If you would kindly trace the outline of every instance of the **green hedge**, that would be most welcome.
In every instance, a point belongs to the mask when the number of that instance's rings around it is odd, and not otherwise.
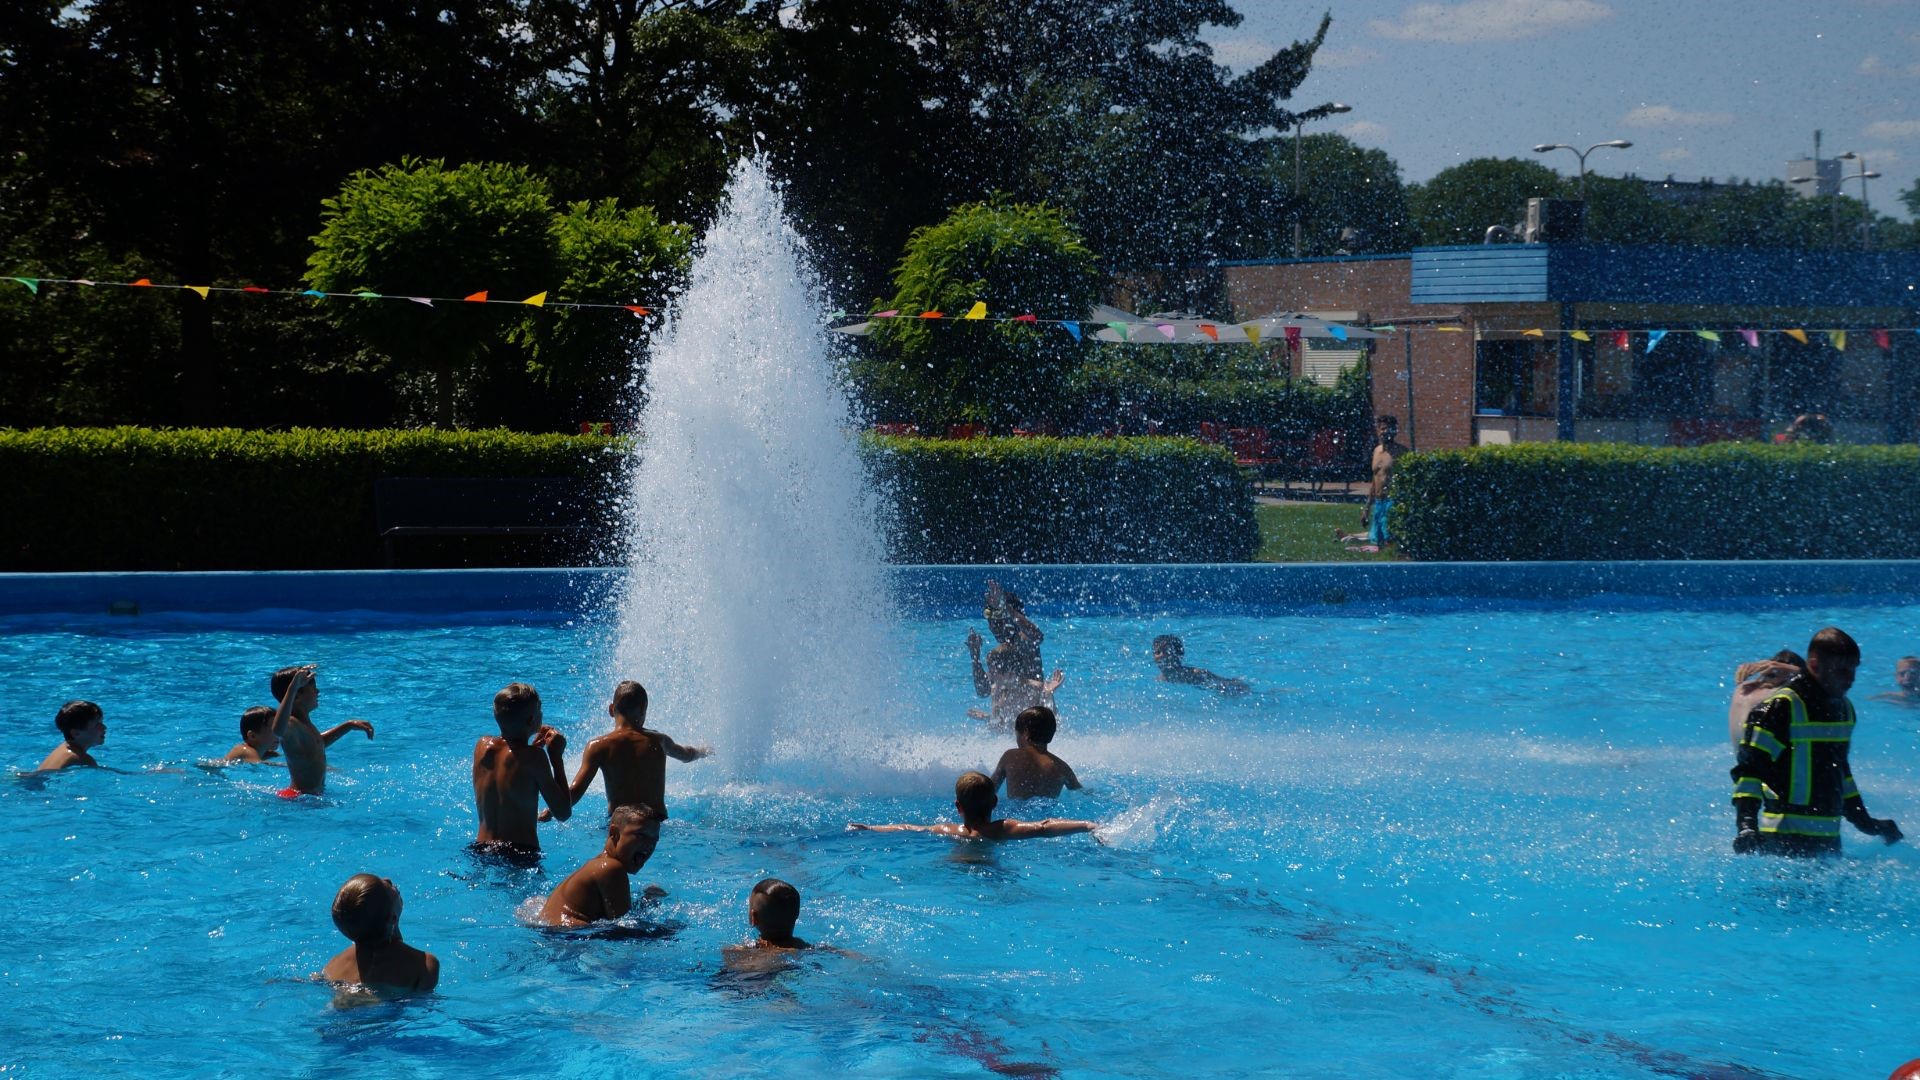
[[[590,437],[518,434],[504,431],[164,430],[125,428],[0,430],[0,476],[6,477],[7,507],[0,519],[0,568],[17,571],[177,569],[302,569],[382,566],[382,546],[375,533],[371,485],[380,476],[491,477],[575,476],[596,497],[612,474],[608,455],[623,453],[617,440]],[[595,537],[608,535],[613,499],[592,497],[590,504],[608,508]]]
[[[864,455],[893,514],[887,528],[894,559],[910,563],[1234,562],[1248,560],[1259,545],[1250,483],[1225,449],[1182,438],[993,438],[954,440],[867,436]]]
[[[1787,445],[1723,443],[1693,448],[1658,448],[1616,444],[1542,443],[1413,454],[1403,459],[1394,482],[1392,528],[1404,555],[1422,560],[1546,560],[1920,558],[1920,447]]]

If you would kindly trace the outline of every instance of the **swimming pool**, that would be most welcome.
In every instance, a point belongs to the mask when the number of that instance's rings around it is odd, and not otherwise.
[[[468,760],[494,690],[511,678],[532,681],[573,746],[604,729],[606,625],[549,611],[364,610],[182,612],[149,602],[137,618],[38,609],[0,616],[0,760],[29,768],[55,743],[51,714],[69,696],[99,700],[110,728],[103,763],[179,772],[79,772],[0,785],[16,908],[0,931],[0,1066],[117,1073],[709,1075],[741,1073],[957,1076],[1056,1068],[1066,1075],[1283,1075],[1309,1077],[1879,1077],[1920,1051],[1920,999],[1910,967],[1920,910],[1920,854],[1849,833],[1845,857],[1818,865],[1732,857],[1724,717],[1731,666],[1839,624],[1864,647],[1853,767],[1873,813],[1920,825],[1920,714],[1865,701],[1915,647],[1911,591],[1778,598],[1344,599],[1119,602],[1103,572],[1086,572],[1078,603],[1035,601],[1049,665],[1066,669],[1058,750],[1090,790],[1011,813],[1099,818],[1106,843],[1080,837],[979,848],[920,836],[847,834],[848,820],[929,820],[949,814],[953,775],[995,761],[1005,741],[969,722],[963,587],[917,605],[900,625],[900,676],[862,675],[899,702],[887,727],[843,733],[858,751],[792,768],[779,743],[761,780],[730,780],[721,760],[669,767],[671,821],[641,879],[670,892],[620,941],[530,930],[516,913],[600,847],[598,791],[567,824],[545,827],[546,867],[522,872],[475,862]],[[406,939],[442,957],[441,992],[423,1001],[338,1011],[307,977],[341,946],[326,909],[341,880],[364,869],[392,877],[406,896]],[[235,742],[240,709],[266,700],[266,673],[296,660],[320,663],[323,723],[366,716],[378,737],[346,736],[324,801],[279,801],[277,769],[202,769]],[[721,973],[720,948],[746,938],[746,890],[770,874],[801,888],[801,936],[851,949],[758,981]],[[1167,631],[1185,636],[1190,662],[1252,681],[1255,694],[1231,701],[1155,681],[1146,643]],[[694,743],[714,735],[701,718],[666,718],[657,725]]]

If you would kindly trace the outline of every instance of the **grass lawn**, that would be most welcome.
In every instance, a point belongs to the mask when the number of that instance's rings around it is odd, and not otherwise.
[[[1358,504],[1330,503],[1322,504],[1257,505],[1256,516],[1261,535],[1261,544],[1254,561],[1283,562],[1391,561],[1398,557],[1391,552],[1371,553],[1350,551],[1335,539],[1335,529],[1345,532],[1359,531],[1361,508]]]

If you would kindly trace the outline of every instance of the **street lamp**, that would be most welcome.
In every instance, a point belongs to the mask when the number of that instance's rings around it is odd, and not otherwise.
[[[1293,231],[1293,257],[1298,260],[1302,255],[1302,217],[1304,209],[1302,181],[1301,130],[1308,114],[1296,116],[1294,146],[1295,154],[1293,192],[1295,200]],[[1353,107],[1340,103],[1329,103],[1315,110],[1308,110],[1314,118],[1351,112]]]
[[[1872,221],[1866,180],[1880,178],[1882,174],[1867,169],[1864,159],[1858,153],[1850,151],[1838,156],[1839,160],[1859,161],[1860,171],[1852,174],[1842,174],[1836,189],[1843,192],[1845,181],[1857,179],[1861,181],[1862,191],[1863,217],[1861,225],[1862,250],[1871,250],[1871,225]],[[1830,227],[1835,236],[1834,241],[1837,247],[1837,231],[1838,205],[1836,201],[1831,208],[1832,222]],[[1795,177],[1790,181],[1797,184],[1817,182],[1817,176]]]
[[[1593,144],[1583,151],[1574,146],[1566,144],[1542,144],[1534,146],[1533,151],[1542,154],[1561,149],[1569,150],[1575,153],[1579,161],[1579,173],[1578,177],[1580,196],[1584,202],[1586,195],[1584,181],[1587,172],[1585,162],[1588,155],[1600,148],[1626,149],[1633,145],[1631,141],[1616,139]]]

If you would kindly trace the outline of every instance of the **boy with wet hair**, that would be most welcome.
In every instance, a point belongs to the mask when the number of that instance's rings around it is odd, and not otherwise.
[[[500,734],[480,737],[475,746],[471,771],[479,819],[477,846],[522,855],[537,855],[540,849],[537,832],[538,809],[542,799],[551,810],[553,819],[564,821],[571,815],[572,802],[565,786],[564,735],[543,723],[542,705],[533,686],[515,681],[498,692],[493,701],[493,714]]]
[[[918,824],[910,823],[876,825],[849,823],[848,829],[856,831],[917,831],[955,838],[1002,840],[1058,836],[1095,830],[1095,822],[1051,818],[1033,822],[1024,822],[1013,819],[993,819],[992,814],[998,803],[995,783],[986,774],[970,770],[957,779],[955,806],[962,818],[961,823]]]
[[[1749,714],[1732,773],[1736,824],[1735,851],[1799,855],[1839,854],[1841,848],[1841,819],[1891,845],[1904,837],[1894,820],[1870,817],[1850,770],[1848,752],[1857,714],[1845,695],[1852,687],[1861,654],[1855,641],[1840,629],[1828,626],[1814,635],[1806,654],[1806,671],[1792,678]]]
[[[1047,749],[1057,731],[1057,720],[1052,710],[1044,706],[1035,706],[1021,712],[1015,722],[1017,746],[1004,752],[990,777],[996,788],[1004,781],[1008,798],[1058,798],[1063,788],[1079,790],[1082,786],[1070,766]]]
[[[756,954],[792,952],[814,948],[810,943],[793,935],[801,907],[800,895],[795,887],[780,879],[767,877],[755,885],[748,898],[749,922],[758,933],[757,939],[751,943],[727,946],[722,952],[729,968],[751,967]]]
[[[63,738],[63,743],[48,754],[36,771],[43,772],[57,771],[76,766],[97,767],[98,763],[90,756],[90,750],[105,743],[106,729],[101,708],[91,701],[73,700],[64,704],[56,713],[55,723]]]
[[[606,842],[601,853],[576,870],[549,895],[538,918],[548,926],[573,927],[621,917],[632,909],[630,877],[641,869],[658,845],[661,818],[646,805],[621,805],[610,810]]]
[[[1896,690],[1875,695],[1872,699],[1909,707],[1920,707],[1920,657],[1907,656],[1899,659],[1896,664],[1895,677]]]
[[[1152,657],[1160,672],[1160,681],[1200,686],[1227,696],[1240,696],[1249,692],[1249,685],[1241,679],[1220,676],[1207,670],[1186,666],[1184,659],[1184,643],[1180,637],[1170,634],[1157,636],[1152,643]]]
[[[228,751],[223,760],[230,762],[260,763],[279,755],[280,740],[273,730],[273,723],[276,709],[264,706],[254,706],[244,710],[240,722],[241,741]]]
[[[337,928],[354,944],[328,961],[319,976],[333,983],[364,987],[384,996],[431,992],[437,985],[440,961],[432,954],[405,944],[398,926],[404,903],[392,880],[364,873],[351,876],[337,893],[332,906],[332,918]]]
[[[311,714],[319,702],[316,668],[312,665],[297,665],[280,669],[270,677],[270,689],[278,703],[273,719],[273,734],[285,756],[290,784],[281,794],[289,797],[302,794],[318,795],[324,793],[326,766],[326,749],[349,731],[362,730],[370,740],[374,734],[373,726],[365,720],[351,719],[322,733],[312,722]]]
[[[669,756],[686,763],[710,755],[710,748],[682,746],[665,734],[645,728],[648,698],[645,688],[638,681],[628,680],[618,683],[606,711],[614,720],[613,730],[589,741],[582,755],[579,769],[567,793],[572,805],[582,800],[596,773],[604,774],[609,811],[623,805],[645,805],[662,821],[668,817],[664,802],[665,759]],[[543,811],[539,820],[549,820],[552,814]]]

